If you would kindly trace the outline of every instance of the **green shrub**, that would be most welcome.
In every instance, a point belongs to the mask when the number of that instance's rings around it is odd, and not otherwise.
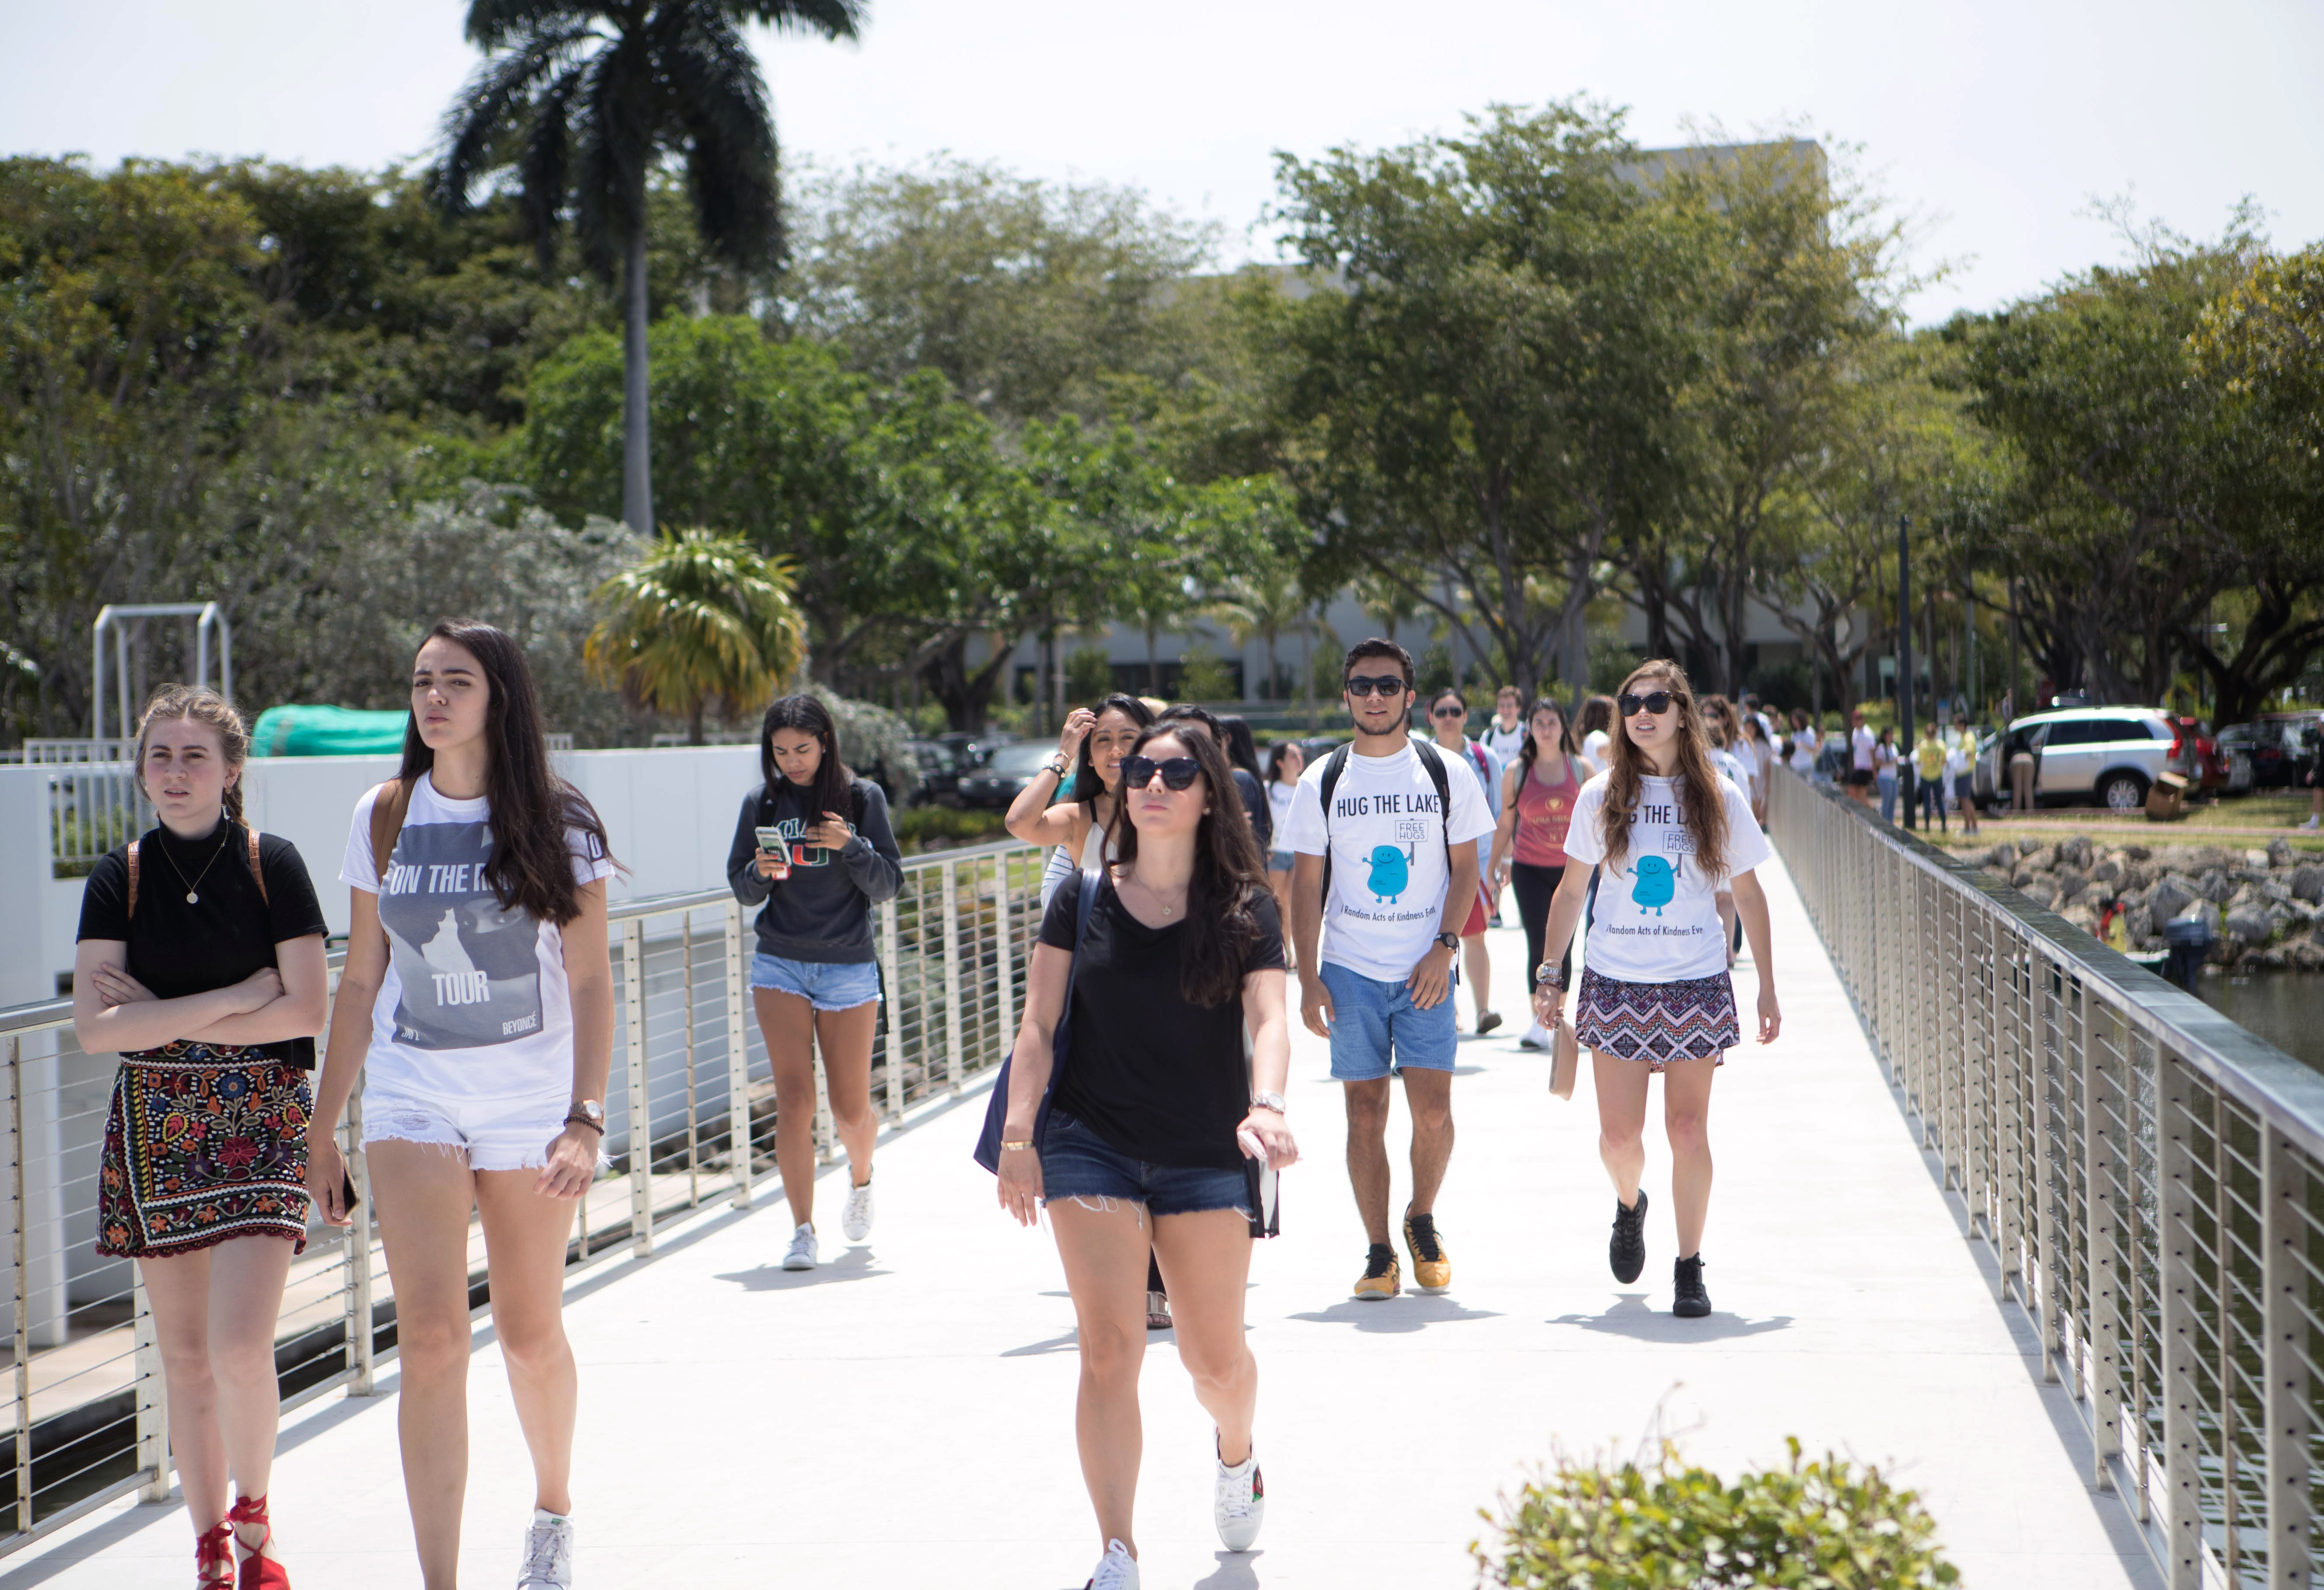
[[[1231,669],[1206,647],[1196,643],[1184,653],[1178,694],[1181,699],[1195,702],[1228,702],[1238,698],[1238,690]]]
[[[948,846],[987,843],[1005,837],[1004,813],[998,809],[959,809],[932,806],[894,809],[890,814],[892,827],[899,847],[908,854],[927,848],[928,841],[941,839]]]
[[[1109,656],[1104,650],[1094,647],[1084,647],[1074,652],[1067,660],[1065,673],[1069,705],[1079,706],[1094,703],[1113,691],[1113,674]]]
[[[1483,1513],[1500,1537],[1490,1546],[1471,1544],[1483,1583],[1519,1590],[1909,1590],[1958,1584],[1960,1574],[1935,1551],[1933,1523],[1914,1493],[1894,1489],[1877,1471],[1833,1457],[1803,1465],[1798,1439],[1787,1437],[1789,1465],[1748,1472],[1730,1485],[1708,1470],[1681,1465],[1675,1447],[1665,1443],[1656,1462],[1582,1467],[1566,1464],[1504,1501],[1501,1517]]]

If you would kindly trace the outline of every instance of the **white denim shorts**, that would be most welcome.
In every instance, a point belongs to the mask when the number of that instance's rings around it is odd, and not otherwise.
[[[364,1146],[384,1141],[405,1142],[441,1148],[461,1159],[471,1171],[518,1170],[545,1167],[549,1146],[565,1130],[564,1121],[570,1109],[569,1089],[513,1099],[420,1098],[384,1088],[366,1090],[362,1100]]]

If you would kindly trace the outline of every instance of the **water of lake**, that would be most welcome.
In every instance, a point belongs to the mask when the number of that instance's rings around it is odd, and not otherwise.
[[[2247,977],[2206,976],[2196,979],[2199,996],[2242,1026],[2317,1070],[2324,1071],[2324,975],[2277,972],[2257,974]]]

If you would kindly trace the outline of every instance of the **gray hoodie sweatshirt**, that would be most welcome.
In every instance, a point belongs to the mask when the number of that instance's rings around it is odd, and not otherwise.
[[[766,902],[755,923],[759,952],[781,958],[824,964],[859,964],[876,960],[871,906],[895,897],[900,884],[901,857],[889,821],[886,798],[879,786],[859,777],[853,784],[856,834],[836,852],[807,852],[802,836],[822,814],[807,812],[803,794],[786,785],[771,798],[755,789],[743,797],[726,871],[733,893],[746,908]],[[758,874],[756,829],[761,826],[781,827],[792,848],[793,863],[788,878],[777,883]],[[816,864],[802,861],[808,853],[823,858]]]

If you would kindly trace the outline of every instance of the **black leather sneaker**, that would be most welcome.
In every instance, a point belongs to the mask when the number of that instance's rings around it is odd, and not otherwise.
[[[1636,1281],[1643,1271],[1646,1255],[1643,1228],[1649,1200],[1641,1188],[1634,1205],[1626,1207],[1618,1203],[1609,1250],[1609,1264],[1616,1280],[1626,1284]]]
[[[1703,1262],[1699,1253],[1695,1257],[1678,1259],[1674,1264],[1673,1314],[1678,1317],[1697,1318],[1707,1317],[1711,1311],[1711,1304],[1702,1280]]]

